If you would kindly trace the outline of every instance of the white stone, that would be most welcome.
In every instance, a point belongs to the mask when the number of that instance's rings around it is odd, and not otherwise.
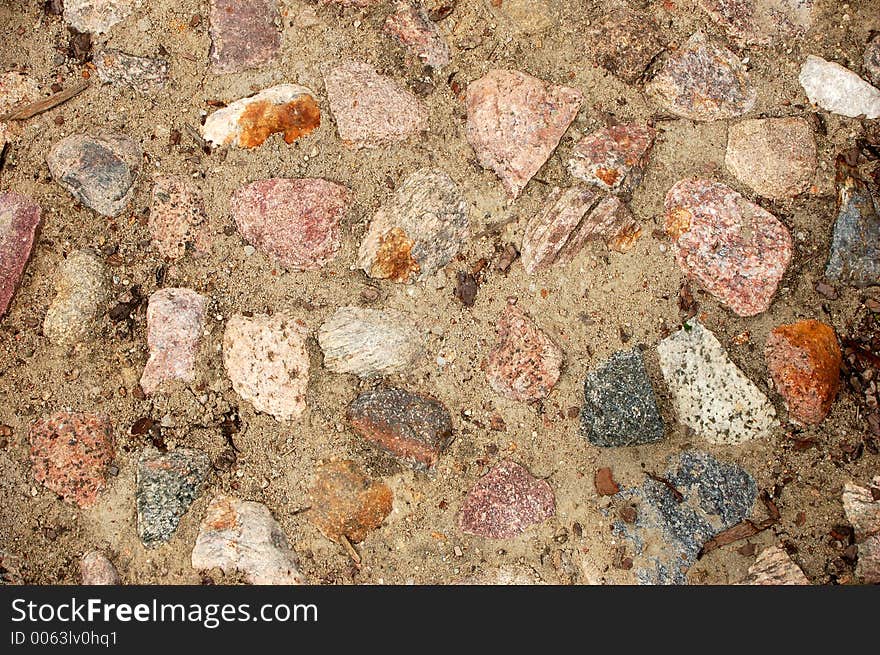
[[[129,16],[134,10],[135,6],[140,6],[141,2],[134,0],[65,0],[63,16],[66,23],[81,32],[106,33],[109,29]]]
[[[811,103],[831,112],[854,118],[864,115],[868,119],[880,119],[880,91],[850,70],[838,64],[809,54],[800,71],[799,81]]]

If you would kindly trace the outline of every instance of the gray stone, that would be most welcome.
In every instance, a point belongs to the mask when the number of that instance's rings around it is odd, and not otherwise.
[[[880,91],[850,70],[834,62],[830,62],[810,54],[802,67],[798,79],[810,102],[830,112],[853,118],[864,116],[868,119],[880,119]]]
[[[144,57],[132,55],[119,50],[111,49],[105,49],[95,54],[93,59],[98,77],[102,81],[110,84],[127,86],[142,94],[154,94],[162,90],[168,81],[169,64],[166,59],[159,57]]]
[[[91,335],[96,327],[96,318],[100,314],[108,296],[106,267],[100,257],[88,250],[78,250],[71,253],[60,263],[56,272],[55,284],[57,293],[47,311],[43,325],[43,333],[53,344],[63,347],[69,346]]]
[[[198,450],[179,448],[166,453],[150,449],[141,453],[137,468],[137,511],[138,533],[145,546],[151,547],[170,540],[181,519],[198,496],[210,468],[210,461],[207,454]]]
[[[664,426],[657,407],[656,398],[648,376],[641,349],[635,348],[628,351],[617,351],[610,359],[588,374],[584,387],[584,404],[581,411],[581,431],[595,446],[628,446],[660,441],[664,435]]]

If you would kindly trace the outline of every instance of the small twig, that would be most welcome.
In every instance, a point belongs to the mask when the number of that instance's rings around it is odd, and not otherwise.
[[[362,561],[360,556],[351,543],[345,535],[340,535],[342,545],[344,546],[348,554],[354,563],[357,568],[360,569],[361,561]]]
[[[24,105],[13,109],[0,117],[0,121],[19,120],[25,120],[55,107],[63,103],[77,95],[90,86],[90,81],[84,80],[67,89],[41,100]]]
[[[206,146],[206,143],[202,137],[196,129],[189,124],[185,124],[184,128],[187,133],[193,140],[203,151]]]
[[[684,495],[667,479],[659,476],[649,472],[648,471],[647,476],[656,482],[663,484],[673,495],[678,503],[684,502]]]

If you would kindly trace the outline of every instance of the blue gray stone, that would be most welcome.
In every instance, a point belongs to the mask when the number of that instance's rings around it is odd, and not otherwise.
[[[857,287],[880,284],[880,202],[869,184],[859,178],[857,170],[840,157],[837,163],[838,195],[838,214],[834,229],[830,255],[825,274],[827,278]]]

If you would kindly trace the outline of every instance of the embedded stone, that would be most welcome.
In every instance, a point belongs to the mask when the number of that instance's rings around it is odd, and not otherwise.
[[[140,381],[141,388],[147,396],[157,392],[163,383],[175,381],[192,382],[195,377],[195,360],[206,317],[206,299],[191,289],[181,288],[164,288],[153,293],[149,299],[147,311],[147,342],[149,349],[149,356]]]
[[[438,70],[450,63],[451,57],[449,47],[435,23],[429,19],[421,0],[397,0],[394,5],[394,12],[387,17],[382,30],[391,36],[424,64]]]
[[[546,398],[559,378],[563,359],[563,351],[516,305],[507,305],[497,324],[498,340],[489,353],[485,365],[486,375],[490,386],[496,393],[516,401],[529,402]]]
[[[676,259],[682,271],[740,316],[753,316],[768,309],[780,281],[791,259],[792,241],[788,229],[774,216],[724,184],[708,180],[681,180],[670,189],[665,198],[666,230],[673,240]]]
[[[798,79],[810,102],[830,112],[853,118],[863,116],[868,119],[880,119],[880,89],[873,86],[848,69],[834,62],[830,62],[812,55],[808,55],[801,69]]]
[[[663,36],[655,21],[645,14],[637,12],[625,6],[620,6],[606,13],[598,22],[585,33],[587,55],[601,67],[628,83],[634,83],[639,80],[652,61],[664,48]]]
[[[223,570],[226,575],[236,572],[241,573],[248,583],[256,585],[296,585],[305,584],[306,580],[298,571],[296,557],[288,542],[283,530],[266,506],[260,503],[240,500],[231,496],[218,495],[209,503],[191,555],[191,563],[195,570],[206,570],[217,567]]]
[[[80,202],[103,216],[114,217],[120,214],[131,201],[142,164],[143,154],[139,145],[126,135],[105,131],[94,135],[78,134],[65,137],[53,147],[46,158],[53,178]]]
[[[66,23],[80,32],[89,32],[101,34],[108,32],[110,28],[127,18],[140,3],[135,0],[64,0],[64,6],[63,17]]]
[[[230,207],[239,232],[252,245],[276,258],[280,264],[291,270],[317,270],[336,257],[340,247],[340,222],[347,211],[351,200],[351,193],[345,186],[319,178],[272,178],[253,182],[238,189],[232,195]]]
[[[521,255],[524,268],[529,275],[549,268],[556,262],[559,254],[570,240],[573,233],[587,232],[587,229],[578,231],[578,227],[584,222],[591,222],[586,217],[598,203],[599,193],[587,187],[579,185],[563,190],[554,186],[543,208],[529,220],[525,230],[521,247]],[[571,247],[572,251],[580,248]]]
[[[211,0],[209,9],[211,45],[209,60],[212,71],[216,73],[234,73],[265,66],[273,62],[278,56],[281,45],[281,32],[279,28],[281,18],[276,0]]]
[[[462,504],[458,517],[459,528],[466,533],[493,539],[507,539],[517,536],[530,527],[542,523],[555,514],[555,497],[549,484],[544,480],[534,477],[526,468],[510,460],[503,460],[477,481],[467,494]]]
[[[371,65],[353,61],[344,63],[330,70],[324,76],[326,90],[339,137],[345,145],[357,148],[374,148],[405,140],[428,127],[428,108],[413,94],[388,77],[379,75]]]
[[[664,435],[664,426],[657,405],[656,397],[647,372],[641,349],[635,348],[628,351],[617,351],[611,358],[589,373],[584,384],[584,403],[581,409],[580,421],[581,433],[594,445],[606,447],[630,446],[660,441]]]
[[[656,130],[650,126],[637,123],[628,123],[604,128],[585,137],[574,147],[568,166],[570,174],[589,184],[614,193],[631,193],[641,181],[644,169],[656,138]]]
[[[699,6],[734,39],[743,44],[768,45],[775,42],[787,40],[802,36],[811,27],[813,20],[814,4],[813,0],[699,0]]]
[[[24,585],[24,579],[20,571],[21,565],[21,558],[0,549],[0,585]]]
[[[390,200],[375,215],[359,249],[357,265],[371,277],[401,282],[421,281],[431,276],[454,257],[469,237],[467,204],[454,182],[444,171],[433,169],[422,169],[408,176]]]
[[[105,49],[95,54],[93,59],[98,77],[103,82],[119,86],[127,86],[144,95],[155,94],[161,91],[169,81],[169,64],[167,60],[161,57],[144,57],[132,55],[116,49]]]
[[[41,219],[41,207],[29,197],[16,193],[0,193],[0,319],[5,315],[20,281],[30,257],[36,235]]]
[[[441,454],[453,438],[453,427],[451,417],[446,407],[436,399],[395,387],[382,387],[360,394],[347,409],[347,416],[356,432],[364,439],[418,469],[435,467]]]
[[[785,550],[775,546],[764,549],[758,556],[754,564],[749,568],[747,578],[740,584],[747,585],[810,585],[809,581],[798,565],[793,562]]]
[[[729,126],[725,164],[729,171],[742,182],[764,197],[774,199],[791,198],[809,190],[815,174],[817,162],[816,144],[812,129],[807,121],[798,117],[745,120]]]
[[[223,338],[223,362],[235,391],[245,400],[252,403],[256,411],[264,412],[279,420],[297,419],[306,409],[306,393],[309,376],[309,357],[305,345],[305,330],[292,320],[281,315],[270,316],[261,314],[250,317],[235,315],[228,320]]]
[[[269,136],[275,133],[281,133],[286,143],[291,144],[300,137],[307,135],[321,125],[320,110],[313,92],[307,88],[292,84],[282,84],[262,90],[255,95],[235,101],[208,116],[202,129],[205,141],[215,146],[230,145],[241,148],[254,148],[264,143]]]
[[[309,493],[310,507],[308,514],[309,519],[325,537],[337,543],[358,543],[364,540],[369,532],[379,527],[392,510],[393,498],[390,488],[384,482],[372,480],[351,460],[334,460],[320,466]]]
[[[683,328],[660,342],[657,347],[661,371],[671,393],[679,421],[713,444],[737,445],[752,439],[768,437],[777,424],[775,409],[758,387],[746,377],[731,360],[717,338],[696,319],[691,319]]]
[[[155,177],[153,184],[148,224],[152,237],[152,243],[162,257],[172,260],[181,259],[186,252],[187,245],[197,243],[200,234],[204,232],[206,219],[202,192],[192,181],[182,176],[167,175]]]
[[[834,329],[825,323],[812,320],[776,327],[769,335],[765,349],[765,359],[777,390],[783,397],[791,420],[798,423],[812,425],[820,423],[828,414],[838,391],[842,355]]]
[[[880,34],[876,34],[869,42],[866,47],[863,57],[863,65],[866,76],[875,87],[880,87]]]
[[[545,163],[576,116],[583,100],[581,92],[573,88],[551,84],[516,70],[500,70],[494,69],[469,84],[467,90],[467,138],[482,166],[496,172],[510,197],[517,197],[529,181]]]
[[[34,478],[49,490],[57,494],[64,500],[85,508],[94,504],[100,491],[105,487],[110,465],[115,454],[113,428],[107,416],[91,413],[79,413],[60,411],[37,421],[32,427],[30,433],[30,457]]]
[[[711,121],[728,119],[745,114],[753,108],[757,97],[756,89],[752,86],[748,72],[738,57],[730,51],[707,40],[703,33],[697,32],[691,36],[683,46],[668,56],[653,79],[646,86],[646,93],[665,109],[678,116],[695,121]]]
[[[629,208],[616,196],[610,195],[603,198],[573,232],[558,254],[556,261],[562,263],[571,262],[588,241],[599,239],[603,241],[609,249],[621,253],[628,252],[640,236],[642,231]]]
[[[880,584],[880,476],[875,476],[867,488],[848,482],[844,484],[843,505],[847,518],[853,528],[858,551],[858,558],[855,573],[866,584]]]
[[[103,260],[90,250],[78,250],[70,253],[58,266],[55,280],[56,296],[48,308],[43,324],[43,333],[53,344],[63,347],[70,346],[92,335],[96,327],[96,319],[101,313],[108,298],[108,274]]]
[[[101,551],[93,550],[84,554],[80,560],[79,565],[82,585],[120,585],[121,581],[118,573],[112,562]]]

